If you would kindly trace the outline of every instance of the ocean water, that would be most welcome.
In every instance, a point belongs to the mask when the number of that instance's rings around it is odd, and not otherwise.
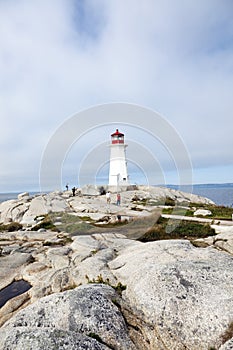
[[[193,185],[192,192],[194,194],[209,198],[210,199],[216,203],[217,205],[221,205],[231,207],[233,206],[233,183],[227,183],[225,184],[201,184]],[[187,192],[186,188],[188,188],[185,186],[180,186],[179,189],[184,191]],[[168,185],[167,187],[178,189],[178,186],[174,185]]]
[[[233,206],[233,184],[219,184],[213,185],[207,184],[209,185],[194,185],[193,188],[193,193],[199,195],[206,197],[212,200],[218,205],[222,205],[226,206],[231,207]]]
[[[19,193],[0,193],[0,202],[6,201],[12,199],[16,199]]]
[[[13,193],[13,192],[11,193],[0,193],[0,203],[4,201],[15,199],[17,199],[18,195],[19,194],[23,192],[17,192]],[[39,193],[40,192],[29,192],[29,195],[32,196]]]
[[[233,207],[233,183],[229,183],[225,184],[207,184],[193,185],[193,188],[192,193],[202,196],[206,197],[212,200],[218,205],[222,205],[231,207],[232,205]],[[17,199],[19,192],[17,193],[0,193],[0,202],[1,202],[12,199]],[[173,185],[168,185],[167,187],[178,189],[178,187],[179,186]],[[33,193],[28,193],[31,195],[38,194],[38,192],[31,192]],[[185,186],[183,189],[182,186],[179,189],[185,191]]]

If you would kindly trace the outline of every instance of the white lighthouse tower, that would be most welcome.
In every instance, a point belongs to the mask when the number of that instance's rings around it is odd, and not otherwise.
[[[127,186],[129,185],[127,169],[126,154],[126,149],[127,145],[125,144],[124,143],[124,134],[120,133],[118,129],[117,128],[115,133],[111,134],[110,155],[109,181],[109,186],[113,186],[117,188],[118,191],[119,186]]]

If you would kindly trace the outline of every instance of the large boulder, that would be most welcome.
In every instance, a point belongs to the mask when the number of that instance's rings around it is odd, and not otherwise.
[[[202,209],[197,209],[194,213],[193,215],[196,216],[208,216],[212,215],[212,212],[210,210]]]
[[[95,196],[100,195],[100,191],[98,187],[99,186],[91,185],[86,185],[81,188],[81,193],[82,195]]]
[[[43,298],[37,302],[20,311],[17,315],[7,322],[0,330],[0,350],[12,349],[16,350],[27,349],[85,349],[114,349],[131,350],[136,349],[134,345],[128,336],[127,327],[123,317],[116,304],[118,296],[114,290],[109,286],[92,284],[79,287],[73,290],[51,295]]]
[[[52,193],[45,195],[41,195],[36,197],[31,200],[29,208],[25,213],[21,221],[22,224],[31,224],[31,225],[36,223],[36,217],[37,217],[43,214],[47,214],[51,212],[64,212],[69,209],[69,206],[67,202],[60,194],[55,192],[56,193]]]
[[[18,193],[18,198],[19,200],[24,199],[28,199],[29,197],[29,193],[28,192],[24,192],[19,194]]]
[[[127,287],[123,295],[125,306],[125,317],[132,326],[140,331],[132,333],[135,341],[142,344],[141,349],[189,349],[196,350],[217,348],[223,343],[223,336],[233,321],[233,259],[230,255],[212,248],[196,248],[187,241],[183,240],[160,241],[127,247],[116,259],[109,263],[112,273]]]
[[[12,318],[0,329],[1,349],[39,348],[62,348],[62,338],[69,349],[77,348],[104,349],[129,349],[133,348],[129,336],[139,350],[191,349],[196,350],[208,350],[214,348],[230,349],[233,319],[233,260],[231,254],[211,248],[197,248],[185,240],[171,240],[146,243],[128,239],[120,234],[98,234],[72,237],[73,242],[64,238],[60,244],[56,233],[52,233],[19,232],[9,234],[9,239],[15,237],[21,245],[9,255],[0,258],[1,266],[0,273],[1,289],[14,279],[21,277],[33,286],[26,294],[7,302],[1,310],[0,323],[4,323],[10,317]],[[208,243],[229,250],[233,230],[231,228],[216,225],[218,236],[207,238]],[[109,286],[97,284],[85,284],[88,282],[103,282],[119,288],[122,298]],[[45,295],[64,291],[80,284],[84,285],[69,292],[56,294],[43,298]],[[44,234],[51,243],[55,234],[57,244],[44,244]],[[34,304],[17,313],[17,308],[34,302]],[[117,323],[120,328],[120,334],[116,328]],[[91,339],[94,334],[98,341]],[[66,246],[59,245],[66,242]],[[97,339],[102,338],[102,343]]]
[[[0,222],[7,223],[13,221],[20,222],[25,225],[32,225],[37,223],[36,217],[53,212],[63,212],[70,209],[69,203],[65,200],[61,194],[56,192],[52,192],[54,193],[45,194],[37,196],[30,198],[25,195],[21,196],[18,200],[11,200],[0,203]]]
[[[21,221],[24,214],[26,213],[30,206],[30,203],[23,200],[9,200],[4,202],[0,203],[0,222],[4,223],[8,223],[14,221],[20,222]]]
[[[224,250],[229,253],[233,255],[233,226],[232,226],[211,225],[212,228],[214,228],[217,235],[199,239],[195,240],[195,245],[200,246],[207,245],[205,246],[211,245],[219,249]]]

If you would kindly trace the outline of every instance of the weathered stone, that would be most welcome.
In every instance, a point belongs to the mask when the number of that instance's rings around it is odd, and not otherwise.
[[[24,193],[20,193],[18,196],[19,201],[20,200],[23,199],[28,199],[29,197],[29,193],[27,192],[22,192]]]
[[[16,310],[19,311],[22,305],[26,305],[25,303],[30,300],[29,294],[30,293],[26,292],[13,298],[7,301],[5,305],[3,305],[0,309],[0,326],[1,326],[9,319],[10,319]]]
[[[181,349],[188,348],[194,350],[207,349],[211,347],[219,347],[221,343],[221,335],[233,319],[232,311],[233,305],[233,261],[231,256],[211,248],[195,248],[187,241],[159,241],[126,248],[116,259],[109,263],[112,273],[127,287],[123,295],[130,322],[141,330],[143,337],[149,341],[148,349]]]
[[[32,256],[31,254],[15,252],[15,253],[2,257],[0,257],[0,289],[4,288],[6,286],[12,282],[20,273],[22,268],[28,264],[33,261]]]
[[[8,201],[7,201],[0,203],[0,222],[7,223],[14,221],[20,222],[21,221],[24,214],[28,209],[30,205],[30,203],[25,203],[24,201],[14,200],[10,200]]]
[[[203,209],[199,209],[195,211],[193,215],[196,216],[208,216],[212,215],[212,212],[209,210]]]
[[[215,229],[216,233],[219,233],[215,236],[204,238],[203,237],[202,242],[206,243],[208,245],[212,245],[223,250],[224,250],[233,255],[233,227],[231,226],[212,225],[211,227]],[[195,242],[200,242],[200,240],[196,240]]]
[[[38,229],[38,231],[39,233],[44,232],[46,232],[46,229],[45,228],[42,228]]]
[[[64,349],[68,348],[109,349],[134,349],[129,335],[139,350],[191,349],[206,350],[212,347],[219,348],[223,342],[223,336],[233,321],[232,311],[233,279],[232,255],[210,248],[195,248],[186,241],[158,241],[144,244],[140,242],[128,239],[123,235],[114,233],[96,234],[72,237],[73,243],[65,237],[69,234],[48,231],[44,232],[22,231],[1,234],[0,251],[10,255],[0,258],[0,289],[9,284],[15,279],[22,278],[33,286],[27,293],[28,297],[24,302],[22,297],[6,302],[10,309],[2,314],[1,323],[12,317],[0,330],[0,349],[53,348]],[[129,218],[129,224],[125,226],[117,226],[115,232],[122,232],[131,235],[130,224],[135,227],[134,217],[149,215],[153,206],[135,205],[142,211],[131,210],[134,191],[122,193],[120,207],[116,206],[114,199],[107,208],[105,196],[78,196],[69,198],[59,193],[37,196],[38,200],[31,206],[33,199],[13,201],[0,207],[4,217],[10,220],[28,215],[28,222],[41,220],[45,214],[58,209],[62,211],[71,210],[71,214],[89,216],[96,220],[106,217],[108,222],[114,222],[118,215]],[[208,200],[168,189],[143,187],[136,192],[141,200],[145,199],[153,205],[157,199],[169,197],[179,203],[191,200],[208,202]],[[211,245],[233,253],[232,246],[233,228],[216,225],[217,236],[205,238],[200,242],[206,245]],[[121,298],[108,286],[88,284],[69,292],[52,295],[46,299],[41,299],[46,295],[67,290],[81,284],[86,284],[88,280],[108,283],[119,288],[126,286]],[[121,330],[125,336],[120,335],[114,324],[122,323],[111,314],[112,300],[119,306],[115,310],[123,320],[122,312],[127,322]],[[102,343],[91,338],[90,333],[97,335],[102,339]],[[28,303],[34,303],[17,314],[17,308],[22,308]],[[114,296],[109,299],[107,290],[111,290]],[[13,324],[18,316],[21,315],[19,324]],[[44,202],[46,210],[42,213],[40,209]],[[151,225],[150,220],[145,219],[145,225]],[[99,323],[100,317],[104,318],[105,322]],[[39,217],[33,217],[37,213],[43,214]],[[110,304],[105,304],[106,297]],[[43,305],[38,310],[36,305]],[[107,312],[111,317],[104,316]],[[62,216],[56,219],[62,221]],[[16,309],[9,306],[14,304]],[[44,314],[41,320],[40,313]]]
[[[4,325],[0,330],[0,350],[15,349],[19,350],[23,348],[27,345],[34,349],[42,349],[42,346],[47,349],[52,349],[59,345],[58,349],[68,349],[61,343],[62,337],[67,340],[70,334],[78,336],[77,338],[71,337],[71,345],[73,346],[72,342],[79,341],[79,349],[84,348],[88,338],[94,349],[98,349],[97,345],[99,345],[99,349],[115,349],[130,350],[135,348],[127,333],[127,327],[121,314],[114,302],[118,297],[114,290],[109,286],[93,284],[79,287],[74,290],[48,296],[22,310]],[[45,340],[40,340],[41,330],[46,330],[50,337],[46,337]],[[93,336],[97,338],[97,342],[93,340]]]
[[[62,196],[56,193],[51,193],[47,195],[41,195],[32,199],[30,203],[30,206],[28,210],[23,216],[21,223],[26,224],[35,224],[36,222],[36,217],[40,216],[43,214],[47,214],[50,212],[61,212],[69,209],[68,203],[66,201]]]
[[[20,329],[13,329],[11,334],[6,340],[4,346],[4,350],[19,350],[23,349],[50,350],[58,349],[61,350],[78,350],[106,350],[110,348],[90,337],[78,334],[76,332],[68,331],[64,331],[59,329],[43,328],[29,328],[31,329],[21,327]]]
[[[51,212],[63,212],[68,211],[75,212],[78,214],[83,214],[87,213],[94,221],[109,213],[117,215],[120,209],[122,215],[131,216],[144,215],[148,215],[148,211],[153,209],[149,206],[136,206],[141,211],[130,210],[130,205],[132,198],[136,195],[139,200],[145,200],[152,203],[157,200],[166,199],[167,197],[172,199],[178,203],[191,201],[199,203],[214,203],[211,201],[202,197],[166,188],[158,187],[153,187],[139,186],[138,191],[128,191],[122,190],[121,197],[121,203],[120,208],[116,204],[115,193],[112,197],[111,205],[107,205],[105,196],[99,195],[99,190],[98,186],[88,185],[82,189],[82,195],[80,192],[80,196],[68,197],[66,193],[59,192],[59,191],[47,194],[43,194],[32,197],[21,195],[20,199],[7,201],[0,204],[0,222],[9,223],[7,222],[14,221],[20,222],[26,227],[30,227],[38,223],[39,219],[43,218],[43,216]]]
[[[48,266],[40,262],[35,262],[31,264],[30,264],[25,268],[23,273],[29,275],[33,275],[39,272],[44,271],[47,267]]]
[[[86,185],[82,187],[81,190],[81,194],[83,195],[96,196],[100,195],[100,192],[98,187],[93,185]]]
[[[48,249],[47,253],[46,253],[48,260],[53,268],[56,269],[61,269],[69,266],[69,254],[71,253],[71,249],[68,247],[61,247],[57,248],[54,248]]]

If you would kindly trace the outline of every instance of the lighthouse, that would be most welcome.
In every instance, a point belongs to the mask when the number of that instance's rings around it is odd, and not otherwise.
[[[129,185],[127,169],[126,154],[126,149],[127,145],[124,142],[124,134],[120,133],[118,129],[116,129],[116,130],[112,135],[111,133],[110,155],[109,179],[109,186],[113,186],[117,188],[123,186],[127,186]]]

